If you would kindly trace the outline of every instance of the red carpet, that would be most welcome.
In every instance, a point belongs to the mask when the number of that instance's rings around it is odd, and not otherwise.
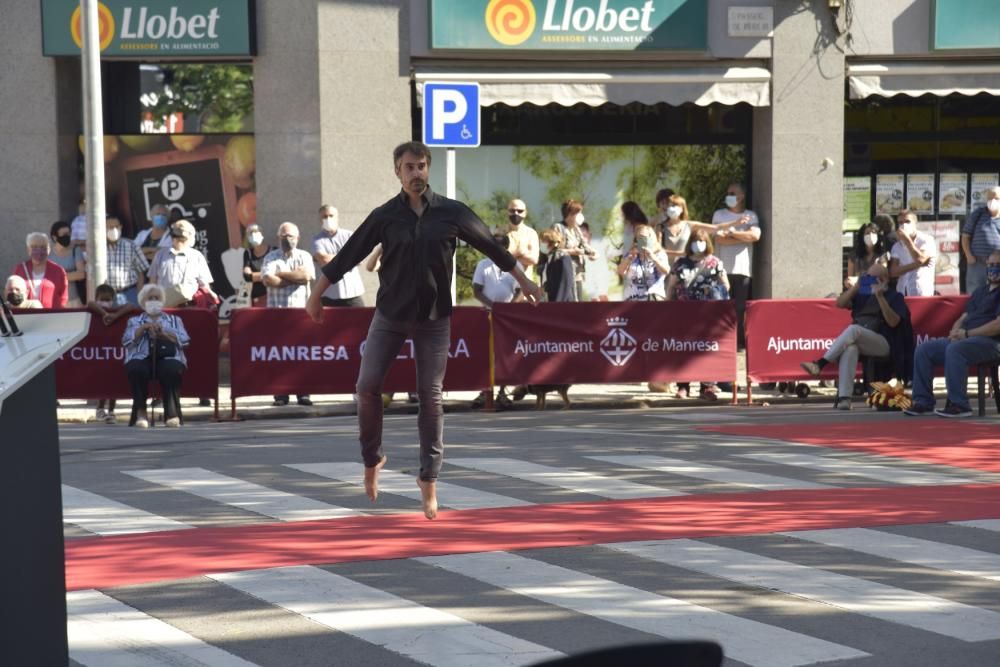
[[[847,422],[758,425],[727,425],[700,427],[705,431],[818,445],[860,451],[922,462],[1000,473],[1000,421],[994,424],[935,418],[914,418],[888,422]]]
[[[417,556],[589,545],[621,541],[690,538],[784,531],[1000,518],[1000,485],[957,485],[953,486],[804,490],[740,493],[442,512],[433,523],[420,514],[364,517],[347,519],[189,530],[73,540],[66,544],[67,590],[112,587],[194,577],[202,574],[296,565],[407,558]]]

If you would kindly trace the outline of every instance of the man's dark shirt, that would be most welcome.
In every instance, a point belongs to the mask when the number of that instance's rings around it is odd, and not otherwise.
[[[367,257],[377,244],[381,243],[383,249],[379,273],[380,283],[375,307],[386,318],[396,321],[415,321],[434,320],[451,315],[452,258],[456,248],[456,239],[461,239],[487,256],[504,271],[512,271],[517,263],[513,256],[495,242],[489,229],[472,210],[460,202],[435,194],[428,186],[423,195],[425,207],[419,218],[409,205],[407,195],[403,192],[371,212],[332,261],[321,269],[331,283],[339,282],[344,274]]]
[[[1000,286],[991,290],[991,284],[987,284],[976,289],[969,298],[966,307],[966,318],[962,325],[963,328],[970,329],[976,328],[994,320],[1000,316]],[[1000,339],[999,335],[992,338]]]

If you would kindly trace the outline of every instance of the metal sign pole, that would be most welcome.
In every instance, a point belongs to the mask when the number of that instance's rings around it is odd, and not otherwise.
[[[82,78],[84,133],[84,147],[87,231],[86,247],[87,253],[87,301],[93,300],[96,287],[107,281],[107,262],[105,190],[104,172],[103,119],[100,59],[100,39],[97,0],[81,0],[82,33]]]

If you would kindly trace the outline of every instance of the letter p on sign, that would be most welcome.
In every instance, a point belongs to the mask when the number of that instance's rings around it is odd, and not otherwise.
[[[428,146],[447,147],[476,147],[480,145],[480,122],[479,85],[475,83],[448,83],[426,82],[423,86],[423,140]]]

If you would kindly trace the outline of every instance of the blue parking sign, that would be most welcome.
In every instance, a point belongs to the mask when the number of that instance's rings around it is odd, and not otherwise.
[[[444,147],[478,147],[480,143],[480,120],[479,83],[425,82],[423,88],[423,142],[429,146]]]

